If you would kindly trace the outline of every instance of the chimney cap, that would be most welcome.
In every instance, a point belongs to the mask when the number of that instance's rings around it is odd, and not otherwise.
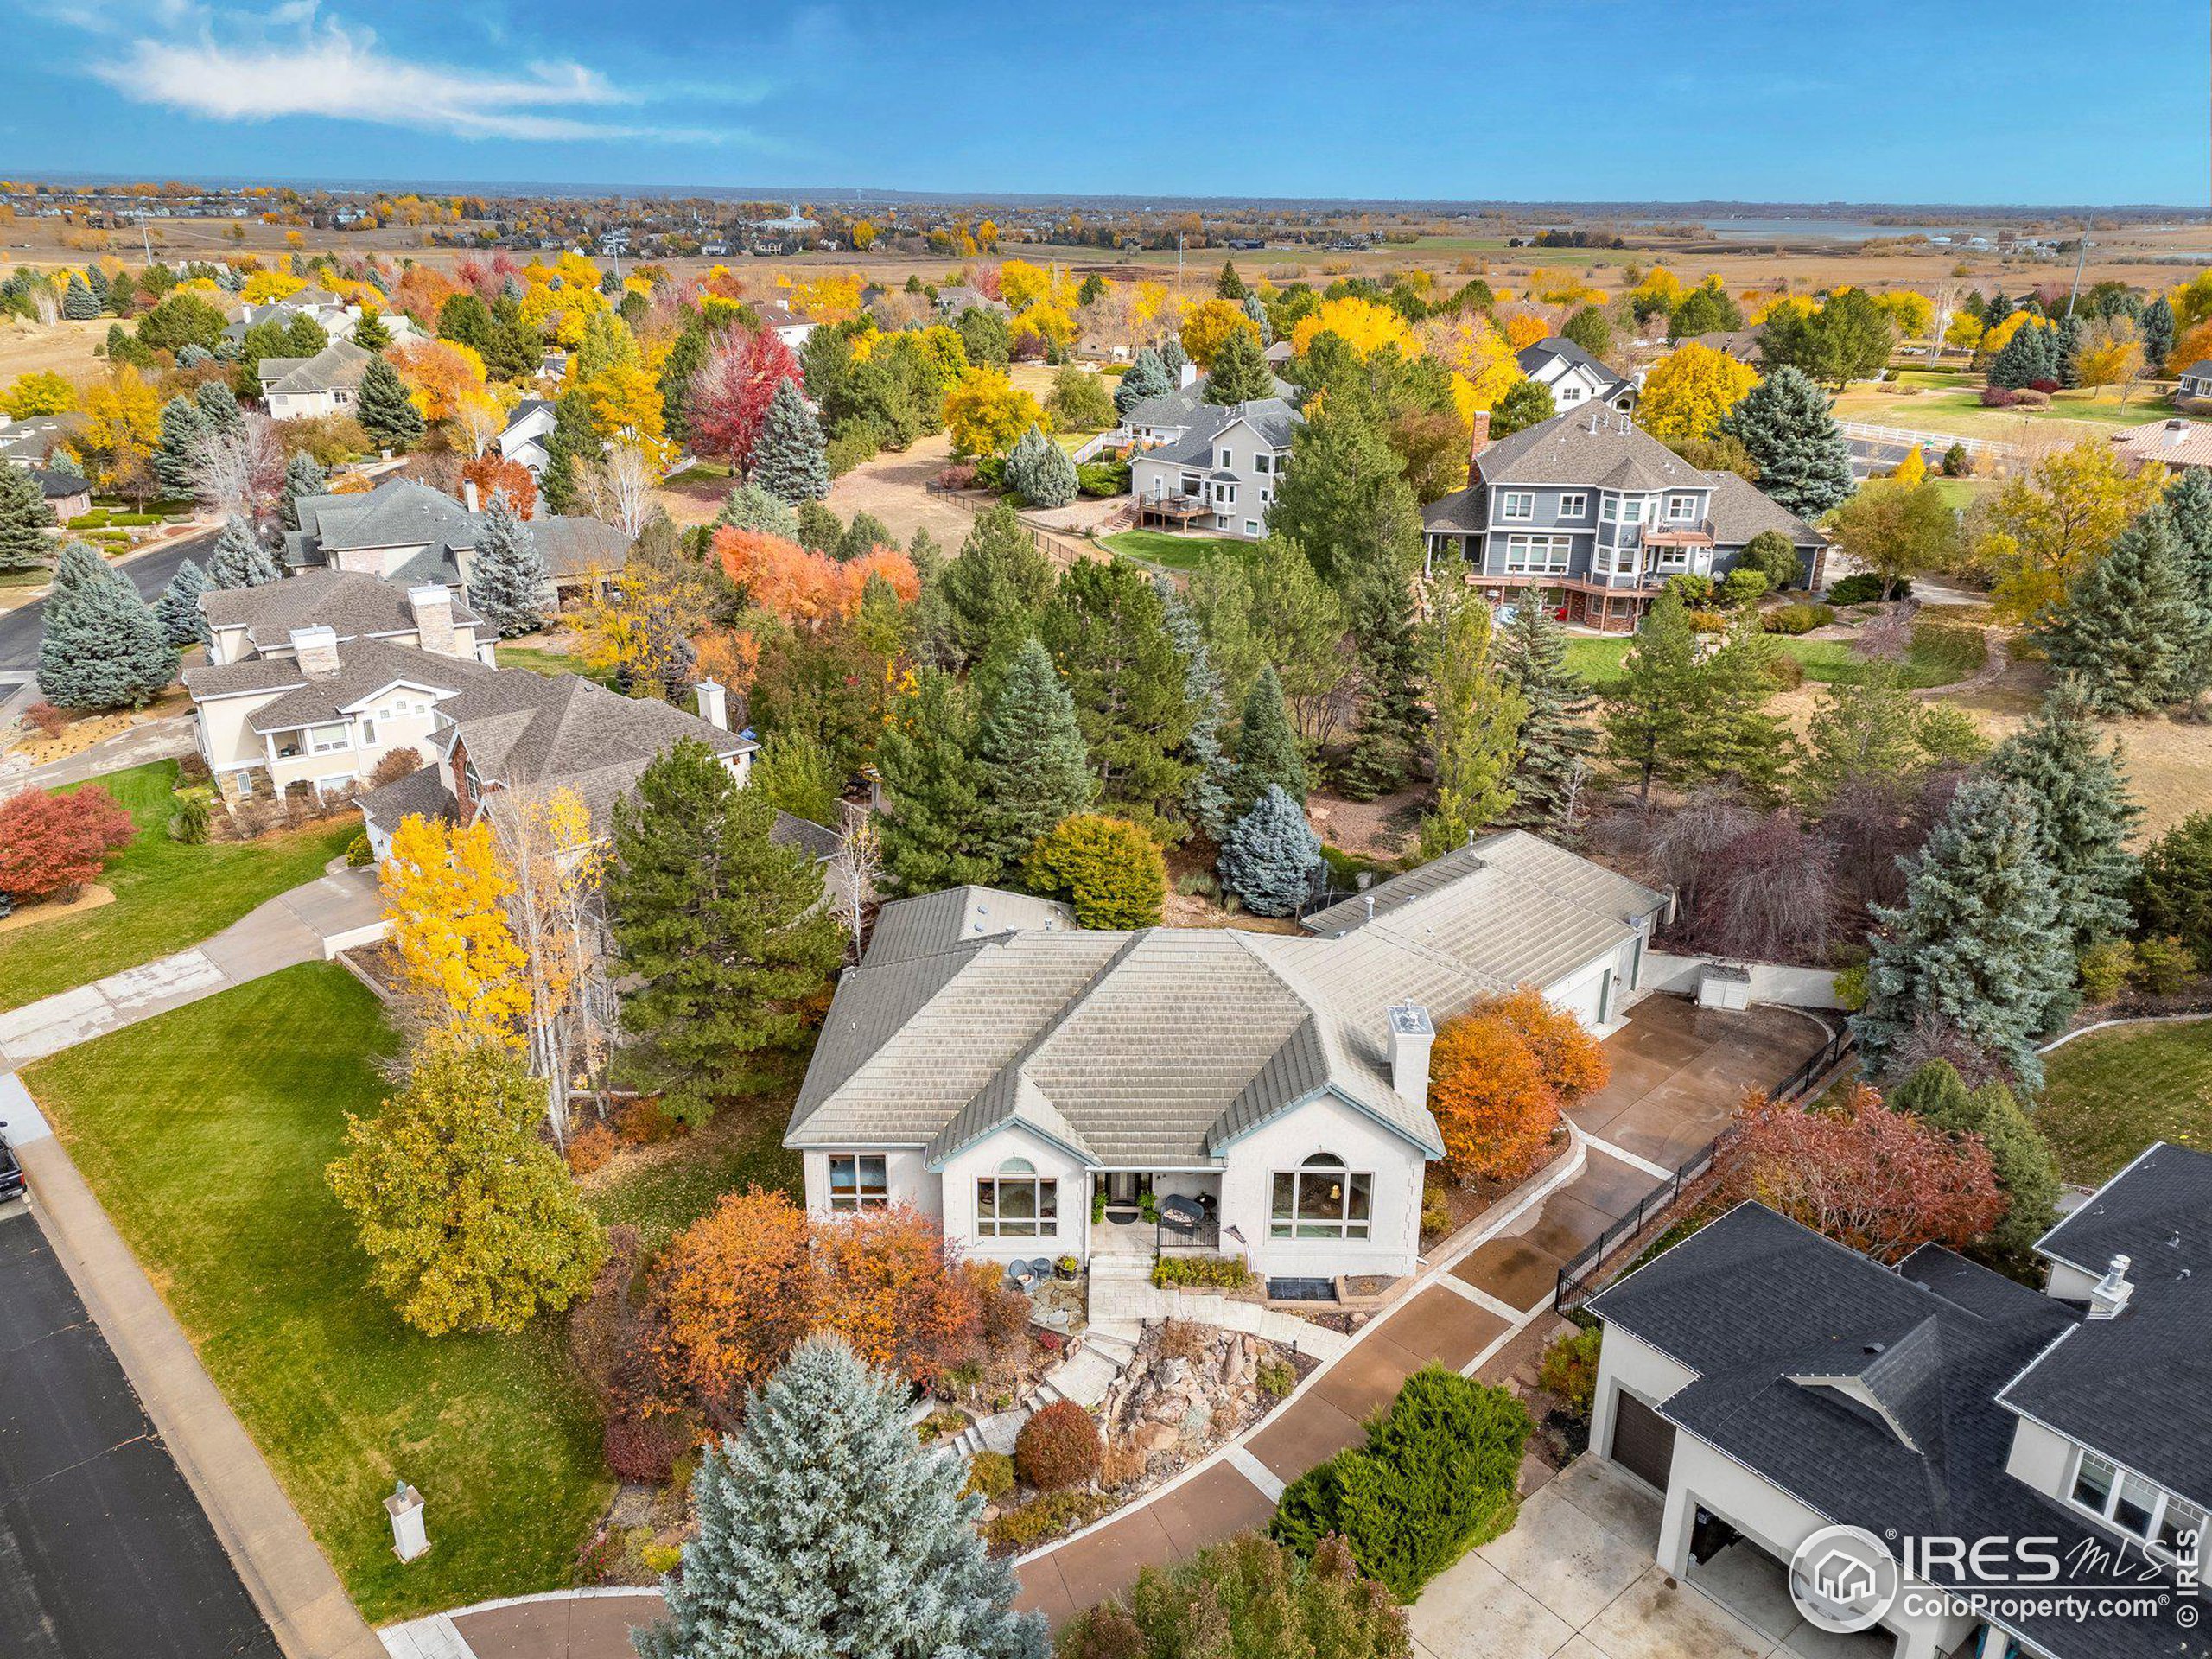
[[[1395,1034],[1404,1036],[1433,1036],[1435,1029],[1430,1012],[1426,1006],[1415,1003],[1393,1005],[1387,1011],[1391,1030]]]
[[[451,604],[452,591],[442,583],[426,582],[409,586],[406,592],[410,604],[438,603]]]

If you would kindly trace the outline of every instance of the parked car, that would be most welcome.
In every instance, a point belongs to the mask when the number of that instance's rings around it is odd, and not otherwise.
[[[0,1134],[0,1202],[22,1197],[25,1193],[25,1180],[20,1163],[3,1134]]]

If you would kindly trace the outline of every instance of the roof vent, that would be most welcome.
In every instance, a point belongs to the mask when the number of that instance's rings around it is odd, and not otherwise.
[[[1885,1344],[1877,1341],[1865,1344],[1862,1351],[1870,1356],[1878,1355],[1885,1351]]]
[[[2131,1300],[2134,1287],[2126,1275],[2132,1259],[2122,1253],[2113,1257],[2107,1272],[2089,1294],[2088,1318],[2098,1320],[2111,1319],[2124,1311]]]

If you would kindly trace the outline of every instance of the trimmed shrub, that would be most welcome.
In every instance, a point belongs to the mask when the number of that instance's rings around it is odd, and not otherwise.
[[[2077,973],[2085,1001],[2094,1005],[2111,1002],[2125,988],[2138,967],[2137,953],[2132,943],[2125,940],[2105,940],[2091,945],[2077,957]]]
[[[2158,995],[2175,995],[2185,988],[2199,969],[2195,955],[2182,939],[2173,935],[2140,939],[2135,943],[2135,982],[2146,992]]]
[[[1802,635],[1834,620],[1834,612],[1829,606],[1800,602],[1784,605],[1762,613],[1761,625],[1764,632],[1789,636]]]
[[[1892,591],[1885,594],[1884,580],[1877,574],[1862,572],[1840,579],[1831,585],[1825,597],[1832,606],[1844,606],[1878,602],[1886,599],[1910,598],[1912,589],[1910,578],[1898,578]]]
[[[365,867],[374,861],[373,850],[365,832],[359,832],[347,842],[344,855],[349,867],[358,868]]]
[[[980,1494],[988,1500],[995,1502],[1010,1494],[1016,1484],[1013,1462],[1007,1456],[987,1449],[976,1452],[970,1459],[969,1478],[965,1491]]]
[[[1251,1282],[1252,1275],[1243,1257],[1230,1255],[1160,1257],[1155,1263],[1151,1280],[1156,1287],[1190,1286],[1240,1290]]]
[[[1095,1422],[1084,1408],[1069,1399],[1051,1402],[1023,1424],[1016,1438],[1013,1467],[1023,1483],[1041,1491],[1054,1491],[1088,1484],[1098,1472],[1102,1452],[1101,1439]]]
[[[1297,1370],[1287,1360],[1270,1358],[1261,1362],[1255,1369],[1255,1381],[1262,1394],[1271,1400],[1281,1400],[1296,1389]]]
[[[2018,399],[2018,394],[2011,389],[1989,385],[1981,391],[1980,401],[1982,406],[1992,408],[2005,408],[2012,406]]]
[[[1026,874],[1033,891],[1071,900],[1079,925],[1087,928],[1129,929],[1155,925],[1160,921],[1166,886],[1165,861],[1158,843],[1138,825],[1122,818],[1078,813],[1065,819],[1039,840],[1027,859]]]
[[[566,1160],[571,1173],[580,1177],[588,1174],[605,1165],[612,1158],[616,1144],[613,1130],[604,1123],[593,1123],[570,1135],[566,1150]]]

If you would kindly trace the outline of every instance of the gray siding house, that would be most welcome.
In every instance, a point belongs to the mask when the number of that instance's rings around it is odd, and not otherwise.
[[[1723,576],[1759,531],[1777,530],[1795,544],[1812,585],[1820,585],[1825,544],[1819,532],[1734,474],[1694,468],[1621,412],[1587,407],[1489,443],[1486,415],[1477,415],[1471,484],[1424,509],[1428,569],[1433,575],[1460,559],[1468,580],[1497,605],[1531,588],[1565,620],[1607,631],[1632,631],[1668,578],[1678,574]]]

